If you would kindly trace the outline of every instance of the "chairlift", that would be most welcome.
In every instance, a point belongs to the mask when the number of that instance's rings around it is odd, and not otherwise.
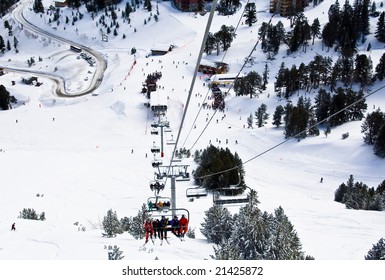
[[[171,128],[166,126],[164,129],[164,132],[172,132],[172,129]]]
[[[150,133],[152,134],[150,135],[158,135],[159,133],[158,129],[152,129]]]
[[[149,184],[151,191],[153,191],[157,193],[157,194],[162,190],[165,188],[165,183],[163,181],[159,180],[154,180],[156,181],[151,181]]]
[[[147,211],[150,217],[154,220],[160,220],[164,216],[168,221],[168,225],[166,228],[167,231],[171,231],[174,229],[171,225],[171,220],[176,216],[177,216],[179,220],[183,215],[186,217],[190,224],[190,214],[188,210],[184,208],[170,208],[168,209],[164,209],[160,211]]]
[[[190,188],[186,189],[186,197],[189,198],[195,198],[206,197],[208,194],[206,189],[201,187],[193,187],[195,188]]]
[[[178,176],[176,176],[176,181],[190,181],[190,174],[187,172],[179,172]]]
[[[152,147],[151,148],[151,152],[154,153],[160,153],[160,147],[158,146],[154,146]]]
[[[156,197],[149,197],[147,200],[147,204],[149,212],[150,211],[163,211],[167,212],[170,209],[171,205],[171,199],[168,197],[154,196]]]
[[[152,160],[152,167],[155,167],[153,168],[158,167],[161,165],[162,165],[163,161],[161,159],[155,158],[156,159]]]
[[[156,181],[157,180],[163,180],[166,176],[167,178],[167,176],[166,172],[155,172]]]
[[[241,176],[239,170],[238,171],[238,183],[234,185],[230,185],[227,187],[225,187],[218,189],[214,192],[213,199],[213,204],[216,205],[240,204],[242,204],[249,203],[250,199],[248,195],[238,195],[239,191],[243,188],[240,186],[241,182]]]
[[[167,140],[166,144],[167,142],[167,145],[175,145],[176,143],[175,139],[174,141],[173,139],[173,135],[171,135],[171,139]]]
[[[161,122],[161,126],[165,127],[166,128],[164,129],[169,128],[169,123],[170,125],[169,121],[165,120],[162,120]]]
[[[187,170],[188,165],[183,165],[179,166],[175,166],[173,167],[178,168],[178,172],[174,173],[175,177],[176,177],[176,181],[189,181],[190,179],[190,174]]]
[[[231,205],[238,204],[245,204],[249,203],[250,200],[248,196],[231,196],[230,198],[227,196],[221,196],[220,194],[216,193],[213,196],[213,204],[216,205],[226,205],[233,204]]]

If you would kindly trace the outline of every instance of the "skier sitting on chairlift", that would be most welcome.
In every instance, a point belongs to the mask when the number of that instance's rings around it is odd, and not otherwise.
[[[154,233],[154,229],[153,228],[151,219],[147,219],[149,220],[146,220],[144,225],[145,233],[145,245],[148,241],[149,237],[153,242],[152,237]]]
[[[177,216],[173,216],[175,217],[171,220],[171,224],[172,232],[173,234],[179,237],[180,236],[179,232],[180,228],[179,220]]]
[[[180,236],[183,237],[187,233],[188,229],[188,219],[184,216],[186,215],[182,215],[181,219],[179,220],[180,232]]]
[[[163,240],[163,238],[167,240],[167,233],[168,219],[165,218],[165,216],[162,216],[161,221],[160,219],[158,226],[159,224],[159,231],[160,235],[159,235],[161,240]]]

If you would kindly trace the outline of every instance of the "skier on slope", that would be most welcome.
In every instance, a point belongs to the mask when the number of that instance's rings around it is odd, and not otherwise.
[[[153,228],[151,219],[147,219],[149,220],[146,220],[144,225],[145,233],[145,244],[148,242],[149,236],[153,243],[152,237],[154,233],[154,229]]]

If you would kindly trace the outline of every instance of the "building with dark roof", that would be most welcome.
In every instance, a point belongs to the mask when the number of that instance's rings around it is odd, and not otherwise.
[[[270,0],[270,12],[273,13],[277,13],[281,15],[282,16],[287,16],[294,13],[295,12],[303,11],[306,6],[308,6],[308,0]]]

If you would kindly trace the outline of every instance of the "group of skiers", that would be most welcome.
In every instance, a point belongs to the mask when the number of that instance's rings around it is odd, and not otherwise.
[[[151,201],[148,202],[148,207],[149,211],[156,210],[162,210],[164,208],[170,208],[170,202],[168,201],[159,201],[157,204],[156,202],[154,203]]]
[[[167,231],[171,231],[175,236],[180,237],[184,237],[188,230],[188,225],[189,221],[183,214],[180,219],[176,216],[170,221],[163,215],[159,221],[159,219],[153,220],[150,218],[146,220],[144,224],[145,234],[145,242],[146,244],[150,238],[152,240],[153,236],[161,240],[165,239],[167,242]]]

